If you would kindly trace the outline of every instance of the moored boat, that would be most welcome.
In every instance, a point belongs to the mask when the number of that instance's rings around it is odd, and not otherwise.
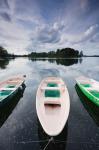
[[[5,103],[16,94],[19,89],[19,87],[20,89],[23,84],[25,80],[24,77],[25,76],[16,76],[18,77],[13,77],[6,80],[7,81],[0,82],[0,105],[4,104]]]
[[[88,99],[92,101],[95,105],[99,106],[99,82],[95,80],[82,76],[83,77],[80,77],[76,79],[77,83],[77,84],[83,93],[86,95]]]
[[[51,136],[56,136],[60,134],[64,127],[67,121],[69,114],[70,107],[70,103],[69,94],[66,86],[62,79],[57,77],[49,77],[42,80],[42,81],[37,91],[36,100],[36,105],[37,115],[40,122],[46,134],[50,135]]]

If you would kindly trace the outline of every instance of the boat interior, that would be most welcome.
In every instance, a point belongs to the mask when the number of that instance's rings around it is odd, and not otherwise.
[[[88,91],[94,96],[97,98],[99,98],[99,83],[98,85],[96,81],[96,83],[94,82],[87,82],[83,81],[79,83],[81,84],[79,85],[82,85],[86,90],[87,88],[87,92]]]
[[[44,82],[43,83],[41,86],[41,91],[44,91],[42,92],[44,99],[44,103],[47,107],[49,105],[53,107],[60,106],[61,106],[61,102],[60,101],[62,94],[65,90],[65,85],[59,80],[48,80]]]
[[[1,101],[9,95],[10,95],[12,91],[13,91],[20,85],[22,81],[21,78],[13,78],[15,79],[10,79],[6,81],[1,83],[0,86],[0,101]]]

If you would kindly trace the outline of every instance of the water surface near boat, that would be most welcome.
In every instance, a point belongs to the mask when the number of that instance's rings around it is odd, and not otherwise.
[[[69,118],[67,123],[63,131],[59,136],[55,138],[55,141],[51,143],[47,149],[56,150],[77,150],[81,149],[88,150],[94,150],[92,149],[98,150],[99,146],[99,125],[97,117],[95,113],[90,114],[85,106],[80,99],[76,91],[75,86],[76,82],[77,81],[73,80],[79,76],[84,75],[99,81],[99,58],[95,58],[71,59],[57,60],[53,59],[47,60],[30,60],[26,58],[17,58],[17,59],[0,62],[0,81],[1,81],[11,76],[18,74],[25,74],[27,75],[25,83],[26,87],[22,97],[19,97],[16,103],[13,108],[11,107],[9,108],[8,115],[3,113],[0,131],[0,150],[28,150],[26,149],[33,150],[39,150],[44,148],[48,141],[50,137],[46,135],[41,127],[37,118],[36,109],[36,92],[39,85],[43,78],[50,76],[58,76],[62,78],[67,85],[70,96],[71,104]],[[84,102],[84,97],[83,100]]]

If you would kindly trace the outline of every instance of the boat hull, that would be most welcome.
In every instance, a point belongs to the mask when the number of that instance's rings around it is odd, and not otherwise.
[[[19,88],[12,93],[12,94],[7,97],[2,101],[0,103],[0,107],[4,106],[5,105],[18,93],[19,89]]]
[[[91,100],[95,105],[99,106],[99,103],[97,103],[97,99],[95,98],[93,98],[95,97],[91,95],[81,86],[79,85],[81,84],[77,84],[81,90],[89,100]]]
[[[87,98],[96,105],[99,106],[99,99],[93,95],[88,91],[88,87],[87,89],[82,86],[80,81],[76,80],[77,81],[77,85],[78,85],[80,89]],[[93,85],[92,88],[89,87],[89,91],[90,89],[92,90],[96,89],[95,88]],[[95,80],[92,80],[91,78],[91,80],[95,82]],[[86,83],[86,79],[85,77],[85,81]],[[89,78],[89,80],[90,80],[90,79]],[[91,86],[91,83],[90,84]]]
[[[2,91],[2,90],[12,90],[11,94],[7,95],[5,98],[2,99],[2,100],[0,101],[0,107],[4,106],[7,103],[10,101],[10,99],[12,99],[17,93],[19,91],[22,85],[24,84],[24,81],[26,81],[24,80],[24,77],[13,77],[1,83],[0,83],[0,91]],[[4,88],[5,86],[8,86],[8,85],[13,85],[13,82],[16,87],[15,89],[9,88],[7,89],[7,88]],[[18,84],[17,83],[15,83],[15,79],[18,78],[20,79],[20,82]],[[13,80],[14,80],[14,81]],[[10,81],[11,81],[11,82]],[[15,84],[16,84],[16,85]],[[3,87],[3,88],[2,87]]]
[[[36,105],[37,115],[42,127],[46,134],[48,134],[50,136],[56,136],[60,134],[64,127],[68,119],[69,114],[70,106],[69,94],[66,86],[64,87],[64,91],[62,95],[61,94],[60,105],[54,105],[56,104],[52,105],[53,104],[49,105],[45,105],[44,102],[44,97],[42,95],[44,94],[40,89],[45,81],[46,81],[50,78],[47,78],[43,80],[40,85],[37,91],[36,100]],[[57,79],[58,78],[53,77],[51,79],[50,77],[51,81],[53,81]],[[60,78],[61,83],[65,85],[63,81]],[[54,98],[53,99],[54,101]]]

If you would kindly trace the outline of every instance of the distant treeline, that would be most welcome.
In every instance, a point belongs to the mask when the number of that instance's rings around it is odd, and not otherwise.
[[[15,57],[15,55],[13,54],[9,54],[6,49],[4,49],[1,45],[0,47],[0,58],[9,57]]]
[[[1,59],[3,57],[13,57],[11,58],[20,57],[25,57],[40,58],[66,58],[71,57],[69,58],[76,57],[82,57],[83,56],[83,52],[81,50],[80,52],[77,50],[72,49],[74,48],[69,48],[57,49],[56,53],[55,51],[45,52],[33,52],[27,55],[21,55],[9,54],[6,49],[4,49],[1,45],[0,47],[0,55]]]
[[[75,57],[82,57],[83,56],[83,52],[82,51],[80,52],[77,50],[72,49],[74,48],[65,48],[61,49],[57,49],[56,53],[55,51],[45,52],[38,52],[40,53],[36,52],[31,52],[33,53],[29,54],[29,57],[38,58],[47,58],[45,57],[52,58],[65,58],[72,57],[70,58]]]
[[[0,48],[0,58],[10,58],[23,57],[28,57],[28,55],[17,55],[8,53],[6,49],[4,49],[1,45]]]
[[[23,57],[38,58],[75,58],[79,57],[77,58],[82,57],[99,57],[99,55],[83,55],[83,51],[79,51],[72,48],[69,48],[57,49],[57,51],[42,52],[30,52],[32,53],[25,55],[27,54],[21,55],[17,55],[8,53],[6,49],[1,46],[0,47],[0,58],[10,58]]]

